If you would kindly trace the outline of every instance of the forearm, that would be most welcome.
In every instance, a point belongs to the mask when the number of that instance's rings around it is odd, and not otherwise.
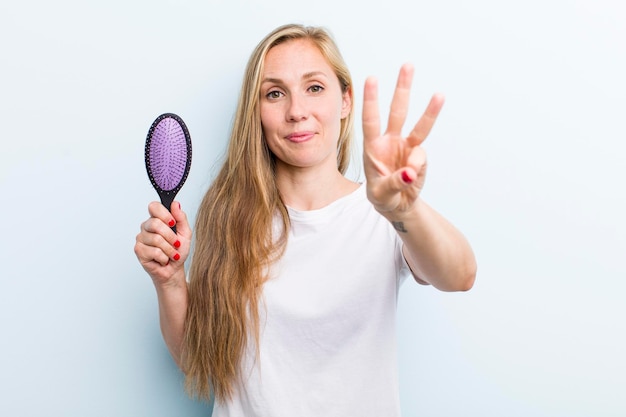
[[[442,216],[424,202],[418,198],[410,210],[398,213],[386,213],[385,217],[390,220],[404,243],[404,255],[417,280],[426,282],[443,291],[465,291],[470,289],[474,282],[477,267],[473,251],[464,236],[450,223]]]
[[[183,277],[165,285],[159,286],[155,286],[157,293],[159,309],[160,326],[163,338],[167,346],[172,357],[178,366],[182,369],[181,355],[184,339],[185,324],[188,302],[188,291],[186,282],[183,272]]]

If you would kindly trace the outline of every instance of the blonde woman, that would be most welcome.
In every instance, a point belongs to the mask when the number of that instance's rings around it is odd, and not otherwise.
[[[183,265],[190,252],[192,230],[178,201],[168,210],[157,202],[149,205],[150,218],[143,223],[134,248],[137,257],[154,282],[158,297],[162,332],[172,356],[185,374],[189,393],[202,398],[215,398],[214,416],[300,416],[399,416],[395,334],[396,303],[399,286],[408,277],[445,291],[463,291],[472,288],[477,268],[472,250],[463,235],[419,197],[426,175],[426,156],[420,144],[426,139],[444,102],[442,97],[436,94],[407,138],[400,135],[407,113],[413,69],[409,64],[401,68],[385,132],[381,131],[375,78],[367,79],[364,90],[363,115],[365,183],[358,184],[345,177],[353,134],[354,90],[350,74],[333,39],[321,28],[288,25],[277,28],[258,44],[247,65],[225,162],[199,207],[195,228],[195,247],[187,281]],[[170,227],[177,224],[177,235]]]

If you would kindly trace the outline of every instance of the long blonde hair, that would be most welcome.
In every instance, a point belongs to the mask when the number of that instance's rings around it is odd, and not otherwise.
[[[290,24],[275,29],[259,43],[248,61],[225,160],[215,180],[203,198],[197,215],[195,229],[195,247],[190,270],[189,298],[182,361],[188,393],[196,397],[210,400],[212,392],[218,402],[231,399],[240,377],[240,365],[250,334],[256,343],[258,356],[259,324],[259,300],[263,284],[267,278],[264,274],[270,264],[281,256],[286,245],[289,217],[276,185],[274,157],[266,144],[261,124],[259,104],[261,79],[266,55],[273,46],[295,39],[307,39],[317,46],[337,75],[343,92],[353,95],[351,76],[337,46],[328,32],[321,28]],[[353,110],[342,120],[338,148],[337,165],[340,172],[345,173],[349,163],[353,132]],[[278,236],[272,236],[273,225],[277,214],[283,226]]]

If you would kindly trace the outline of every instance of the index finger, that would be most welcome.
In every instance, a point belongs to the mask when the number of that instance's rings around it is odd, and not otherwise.
[[[164,223],[169,224],[174,218],[168,209],[164,205],[157,201],[152,201],[148,206],[148,212],[150,215],[150,217],[156,217],[157,219],[161,219]]]
[[[156,201],[154,201],[149,204],[148,209],[150,216],[159,219],[164,223],[168,225],[170,228],[175,226],[176,222],[172,214],[164,205]]]

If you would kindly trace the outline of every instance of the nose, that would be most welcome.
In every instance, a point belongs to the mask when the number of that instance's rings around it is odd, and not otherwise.
[[[308,116],[308,112],[306,103],[306,99],[297,95],[291,95],[290,98],[286,114],[287,121],[292,122],[298,122],[304,120],[306,120]]]

